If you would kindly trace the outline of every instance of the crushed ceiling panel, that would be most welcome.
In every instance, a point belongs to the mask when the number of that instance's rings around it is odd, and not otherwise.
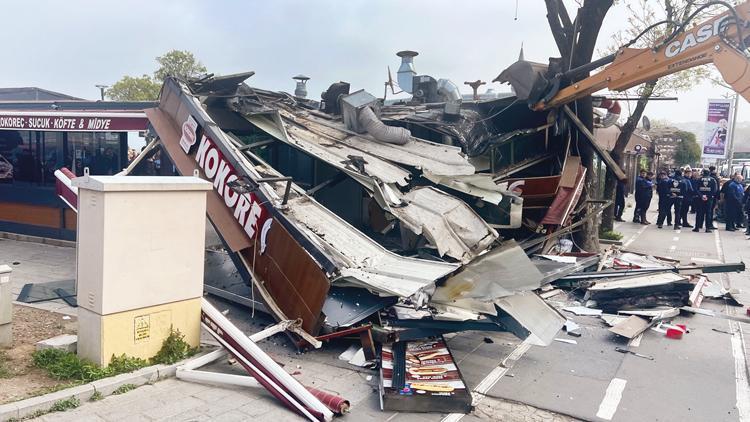
[[[517,293],[536,289],[540,287],[543,276],[526,254],[523,249],[518,246],[514,240],[506,240],[498,247],[486,253],[463,267],[462,271],[451,277],[442,285],[436,289],[432,299],[437,302],[448,303],[458,299],[474,299],[486,301],[490,301]]]
[[[469,262],[492,245],[498,238],[497,232],[492,228],[464,202],[433,187],[423,187],[412,190],[405,194],[399,196],[401,203],[393,204],[389,201],[387,210],[395,216],[414,233],[424,235],[438,250],[439,256],[447,255],[465,263]],[[379,190],[376,195],[380,194],[384,191]]]
[[[316,116],[312,114],[302,112],[295,114],[282,110],[280,112],[283,118],[300,125],[314,133],[329,140],[342,143],[358,150],[366,152],[392,162],[415,167],[434,174],[447,176],[454,175],[470,175],[475,173],[475,169],[461,152],[461,148],[452,146],[433,143],[419,138],[411,137],[409,142],[403,145],[383,143],[374,140],[371,136],[358,134],[344,129],[340,122],[336,123]]]

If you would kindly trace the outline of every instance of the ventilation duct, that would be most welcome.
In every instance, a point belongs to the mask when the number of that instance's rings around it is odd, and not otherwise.
[[[397,53],[397,57],[401,57],[402,61],[397,74],[397,81],[400,88],[404,91],[411,94],[413,91],[413,78],[417,75],[413,63],[413,58],[419,54],[414,51],[405,50]]]

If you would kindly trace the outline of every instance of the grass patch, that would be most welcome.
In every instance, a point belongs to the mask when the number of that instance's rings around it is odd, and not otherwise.
[[[95,391],[89,399],[89,401],[94,402],[98,401],[103,399],[103,395],[98,391]]]
[[[113,356],[109,366],[105,367],[101,367],[85,359],[79,358],[76,354],[65,351],[54,349],[44,349],[36,351],[32,354],[34,365],[39,368],[46,370],[51,377],[60,380],[70,380],[85,383],[112,376],[133,371],[141,368],[147,366],[147,361],[138,358],[128,357],[126,355],[118,356]]]
[[[112,392],[113,395],[117,395],[126,393],[137,388],[137,386],[133,384],[124,384],[122,385]]]
[[[170,334],[164,341],[162,346],[158,353],[151,359],[151,363],[156,364],[172,364],[191,356],[198,352],[198,348],[191,348],[189,344],[184,340],[184,335],[177,329],[170,328]]]
[[[80,402],[78,398],[72,397],[67,399],[56,402],[48,409],[41,409],[34,412],[21,418],[13,418],[7,419],[7,422],[14,422],[28,420],[36,418],[54,412],[61,412],[76,408],[80,406]]]
[[[8,378],[13,377],[14,373],[8,366],[8,359],[7,355],[5,351],[0,351],[0,378]]]
[[[65,411],[76,408],[80,405],[80,401],[75,397],[71,397],[71,398],[64,400],[59,401],[55,403],[50,409],[51,412],[60,412]]]
[[[601,239],[618,241],[622,239],[623,235],[619,232],[615,231],[604,231],[600,232],[599,237]]]

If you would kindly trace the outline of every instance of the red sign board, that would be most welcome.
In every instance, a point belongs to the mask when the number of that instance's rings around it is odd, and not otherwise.
[[[82,113],[78,115],[71,113],[59,114],[28,114],[4,113],[0,112],[0,130],[28,130],[51,131],[72,131],[105,132],[143,131],[147,129],[148,119],[140,113],[125,113],[121,116],[110,113],[98,115],[94,113]]]

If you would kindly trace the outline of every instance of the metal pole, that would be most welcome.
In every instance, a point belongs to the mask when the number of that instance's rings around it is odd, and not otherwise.
[[[735,128],[737,116],[738,102],[738,94],[735,94],[734,97],[732,116],[732,122],[730,126],[728,136],[729,140],[728,155],[728,175],[730,178],[733,173],[732,168],[733,164],[734,150],[734,142]]]

